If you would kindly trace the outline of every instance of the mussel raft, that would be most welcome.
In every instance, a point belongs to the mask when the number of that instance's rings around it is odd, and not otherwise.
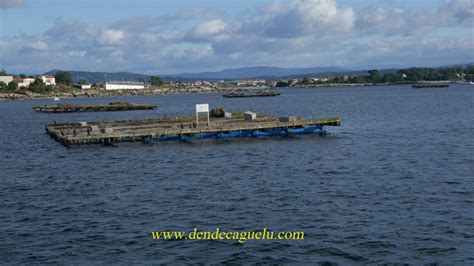
[[[340,117],[316,119],[308,119],[294,116],[277,118],[265,115],[254,116],[242,113],[232,113],[232,117],[211,117],[209,123],[203,122],[196,123],[196,117],[191,116],[183,117],[139,120],[89,122],[49,124],[45,126],[46,132],[55,140],[66,146],[88,144],[97,144],[114,145],[121,142],[131,142],[140,141],[146,143],[177,140],[185,141],[214,138],[219,139],[245,137],[294,136],[308,134],[317,134],[322,135],[326,133],[325,126],[340,126]]]
[[[49,113],[56,113],[79,112],[89,112],[112,111],[116,111],[139,110],[152,110],[158,107],[157,106],[148,104],[140,104],[125,102],[112,102],[108,104],[88,105],[77,105],[61,103],[61,104],[54,105],[34,106],[33,109],[38,112]]]

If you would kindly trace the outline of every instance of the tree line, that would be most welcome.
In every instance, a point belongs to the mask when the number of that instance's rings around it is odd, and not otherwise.
[[[387,72],[382,75],[380,71],[376,69],[370,70],[368,71],[368,75],[361,75],[344,78],[339,76],[333,78],[331,82],[338,83],[383,83],[406,82],[431,81],[443,81],[448,80],[452,81],[465,80],[470,81],[474,80],[474,65],[470,65],[465,68],[458,67],[436,68],[417,68],[419,67],[402,69],[394,73]]]
[[[418,67],[401,69],[396,72],[387,72],[382,74],[380,70],[374,69],[367,71],[367,74],[361,75],[352,75],[342,74],[331,77],[326,80],[320,79],[314,83],[309,77],[305,77],[299,82],[293,85],[291,80],[287,81],[278,81],[276,85],[278,87],[284,87],[294,85],[307,85],[315,83],[318,84],[345,83],[397,83],[425,81],[443,81],[447,80],[454,81],[458,81],[462,80],[469,81],[474,81],[474,63],[464,68],[460,67],[430,68],[422,68]]]

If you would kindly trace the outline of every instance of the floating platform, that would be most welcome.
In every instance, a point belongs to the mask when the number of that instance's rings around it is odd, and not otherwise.
[[[224,94],[223,97],[230,98],[234,98],[251,97],[265,97],[278,96],[282,94],[279,92],[260,91],[256,93],[232,93]]]
[[[81,105],[63,104],[38,106],[34,106],[33,109],[38,112],[51,113],[56,113],[79,112],[89,112],[112,111],[116,111],[139,110],[152,110],[158,107],[154,105],[144,104],[138,104],[126,102],[112,102],[108,104],[96,105]]]
[[[277,118],[264,115],[260,115],[249,121],[244,113],[233,113],[231,117],[210,118],[210,123],[205,122],[197,124],[194,117],[182,117],[155,119],[119,121],[86,122],[74,123],[50,124],[45,126],[47,133],[55,140],[68,147],[73,145],[92,144],[114,145],[123,142],[132,142],[139,141],[145,143],[151,143],[155,141],[186,141],[212,138],[219,139],[249,137],[290,136],[308,134],[326,134],[324,126],[340,126],[340,118],[307,119],[300,117],[289,117]]]
[[[436,88],[449,87],[449,84],[444,84],[432,83],[434,84],[427,83],[423,83],[421,84],[415,84],[411,86],[414,88]]]

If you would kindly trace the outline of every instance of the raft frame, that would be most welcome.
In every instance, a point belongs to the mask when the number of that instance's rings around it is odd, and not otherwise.
[[[94,144],[115,145],[121,142],[133,142],[140,141],[144,143],[151,143],[155,141],[187,141],[205,139],[224,139],[244,137],[258,137],[287,136],[311,134],[317,134],[322,135],[326,133],[324,126],[340,126],[341,121],[339,117],[316,119],[306,119],[299,117],[291,122],[281,122],[278,118],[261,115],[256,120],[248,121],[241,117],[233,118],[211,118],[210,125],[196,125],[192,117],[185,117],[139,120],[68,123],[54,124],[45,125],[46,132],[54,139],[67,147],[75,145]]]

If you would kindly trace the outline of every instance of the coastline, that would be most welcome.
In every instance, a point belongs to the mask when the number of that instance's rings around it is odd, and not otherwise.
[[[58,97],[66,99],[71,98],[91,98],[102,97],[125,96],[155,95],[180,94],[209,93],[213,93],[226,92],[240,90],[249,90],[268,89],[266,88],[257,87],[247,88],[238,87],[220,88],[208,87],[186,88],[172,88],[167,87],[163,88],[158,88],[139,90],[116,90],[112,91],[98,90],[93,89],[89,90],[79,90],[72,92],[54,92],[46,94],[33,93],[28,91],[20,93],[10,92],[4,93],[0,93],[0,101],[19,100],[30,100],[53,99]]]
[[[84,90],[77,89],[73,92],[53,92],[46,94],[34,93],[29,91],[15,92],[0,92],[0,101],[19,100],[39,100],[59,98],[91,98],[102,97],[125,96],[157,95],[178,94],[212,93],[222,93],[240,91],[263,90],[271,89],[272,90],[276,90],[284,88],[329,88],[352,87],[388,86],[401,85],[410,85],[422,83],[431,83],[456,84],[460,82],[446,80],[448,81],[426,81],[401,83],[397,82],[393,83],[342,83],[320,84],[297,85],[286,87],[218,87],[220,88],[206,86],[178,88],[174,87],[161,87],[149,88],[142,90],[111,90],[107,91],[94,89]]]

